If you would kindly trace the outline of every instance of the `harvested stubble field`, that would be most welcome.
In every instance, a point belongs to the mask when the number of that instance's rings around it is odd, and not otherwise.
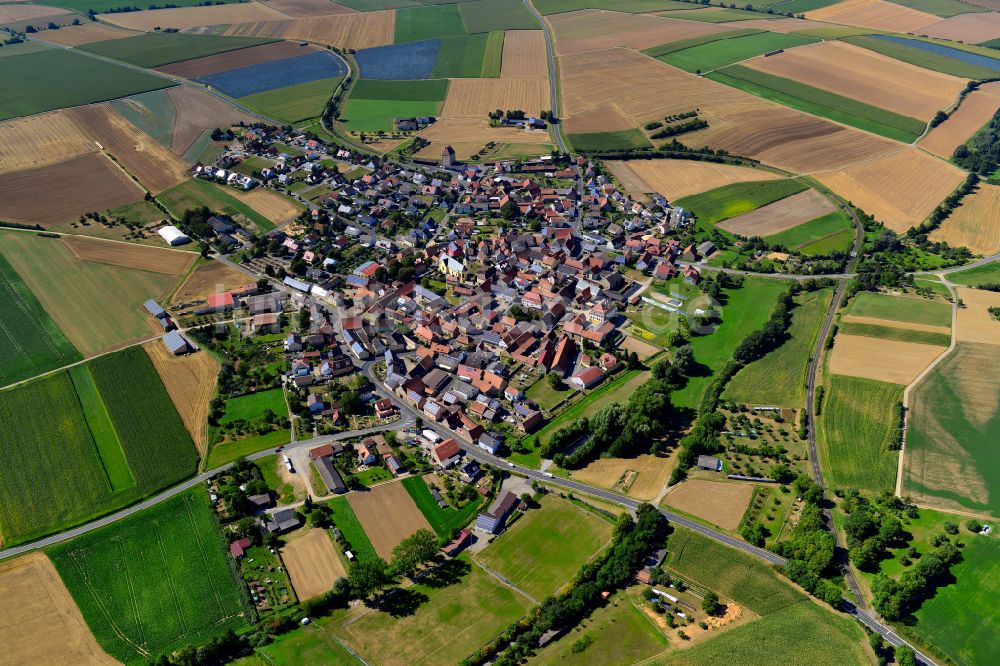
[[[203,352],[179,356],[175,356],[169,352],[161,341],[157,340],[143,345],[173,404],[181,418],[186,429],[202,455],[206,452],[206,435],[209,404],[215,387],[219,369],[219,364],[210,354]]]
[[[357,10],[329,0],[266,0],[262,3],[269,8],[294,18],[310,17],[352,13]]]
[[[613,104],[637,127],[670,114],[687,112],[696,108],[711,125],[708,129],[684,136],[684,144],[694,147],[709,146],[758,159],[776,166],[801,173],[844,166],[898,149],[897,143],[827,121],[760,99],[742,91],[678,70],[629,49],[617,48],[560,58],[559,63],[564,110],[567,119]]]
[[[223,125],[237,124],[242,121],[249,123],[258,120],[209,94],[189,86],[178,86],[168,90],[167,94],[176,109],[170,143],[170,150],[178,155],[183,155],[199,138],[207,130]]]
[[[118,207],[141,198],[143,191],[104,155],[87,154],[45,167],[0,175],[0,188],[5,194],[0,200],[0,218],[15,222],[48,224],[73,220],[85,212],[105,210]],[[51,183],[59,183],[59,188],[53,188]]]
[[[118,663],[104,652],[92,635],[79,609],[49,559],[39,551],[0,563],[0,630],[4,635],[4,661],[13,664],[47,664],[53,666],[69,666],[75,664],[86,664],[90,666],[112,666]]]
[[[671,200],[703,192],[734,183],[778,179],[782,176],[768,171],[747,167],[690,160],[652,159],[654,160],[607,161],[606,165],[627,191],[634,196],[655,192]]]
[[[827,171],[816,174],[817,179],[842,197],[870,214],[894,231],[901,232],[921,223],[965,178],[965,172],[954,166],[911,147],[881,158],[854,165],[838,171]]]
[[[738,528],[749,502],[753,495],[755,485],[750,484],[717,482],[699,479],[688,479],[670,491],[664,498],[663,503],[731,531]]]
[[[944,159],[950,159],[956,147],[964,143],[978,131],[987,124],[1000,107],[1000,82],[992,82],[981,85],[979,89],[965,96],[958,109],[951,113],[948,119],[930,131],[918,144],[922,148]]]
[[[347,500],[379,556],[388,561],[391,557],[393,547],[419,529],[431,529],[430,525],[413,501],[403,485],[399,481],[382,484],[364,492],[350,493]]]
[[[95,141],[118,160],[128,173],[136,177],[141,183],[155,194],[179,183],[186,178],[187,165],[162,145],[156,142],[121,115],[109,104],[96,105],[69,109],[65,112],[80,127],[81,131]]]
[[[613,489],[627,472],[631,472],[631,483],[626,494],[637,499],[645,501],[654,499],[664,487],[674,466],[669,458],[645,454],[634,458],[599,458],[583,468],[570,472],[570,477],[581,482]]]
[[[913,32],[940,21],[938,17],[885,0],[847,0],[829,6],[806,12],[806,18],[818,21],[898,32]]]
[[[503,47],[501,72],[500,77],[505,79],[544,78],[548,76],[547,61],[543,30],[513,30],[505,32]]]
[[[492,111],[498,109],[520,109],[531,115],[537,115],[543,110],[548,110],[550,103],[548,79],[455,79],[450,82],[447,95],[440,114],[445,118],[464,117],[484,118]]]
[[[281,41],[183,61],[157,67],[156,70],[175,76],[190,78],[204,76],[224,71],[288,58],[318,51],[318,48],[310,45],[303,46],[298,43]]]
[[[1000,295],[996,292],[965,288],[957,288],[958,298],[962,300],[964,307],[957,309],[956,340],[962,342],[970,342],[1000,345],[1000,322],[987,312],[989,307],[1000,307]]]
[[[263,21],[242,23],[226,26],[222,34],[240,36],[256,36],[307,41],[344,48],[360,49],[393,43],[394,37],[395,11],[378,11],[279,21]]]
[[[972,13],[955,16],[928,26],[920,30],[920,34],[949,40],[977,44],[1000,37],[1000,14],[992,12]]]
[[[248,276],[219,261],[208,261],[197,266],[174,294],[171,300],[173,304],[192,303],[203,303],[209,295],[224,292],[254,282]]]
[[[1000,517],[1000,459],[996,454],[996,444],[1000,436],[1000,345],[962,342],[924,378],[911,394],[904,460],[904,492],[917,501],[945,509],[977,511]]]
[[[732,233],[748,237],[756,236],[765,237],[782,232],[837,210],[837,208],[827,197],[812,189],[809,189],[753,211],[726,220],[717,226]]]
[[[68,160],[74,157],[97,151],[96,146],[83,135],[75,124],[69,119],[64,111],[55,111],[38,115],[0,122],[0,146],[4,147],[0,155],[0,173],[30,169]]]
[[[48,30],[37,37],[46,41],[65,46],[73,47],[94,42],[131,37],[136,36],[136,33],[99,23],[85,23],[81,25],[63,27],[58,30]]]
[[[302,206],[294,200],[284,196],[272,190],[263,188],[256,188],[248,192],[236,189],[229,190],[232,196],[244,203],[265,218],[274,226],[282,226],[294,220],[302,211]]]
[[[623,46],[638,50],[646,49],[674,41],[725,32],[728,28],[708,23],[693,23],[655,16],[633,14],[599,10],[584,10],[550,16],[547,20],[555,33],[555,52],[561,56],[578,53],[597,51]]]
[[[36,19],[46,19],[40,23],[46,23],[52,17],[58,15],[66,15],[64,11],[54,7],[38,5],[24,4],[7,4],[5,5],[0,5],[0,25],[22,21]]]
[[[791,79],[906,116],[928,120],[938,112],[949,107],[966,84],[965,80],[905,63],[857,46],[838,41],[826,41],[813,45],[792,49],[770,57],[758,58],[744,63],[747,67],[773,75]]]
[[[186,271],[195,258],[192,253],[170,249],[118,243],[80,236],[67,236],[62,239],[77,260],[152,272],[176,277]]]
[[[162,28],[175,28],[179,30],[225,24],[230,24],[287,19],[285,15],[259,3],[242,3],[207,6],[171,8],[99,15],[101,20],[124,28],[149,32],[158,26]]]
[[[946,351],[939,346],[894,340],[884,340],[861,336],[840,334],[836,338],[829,360],[829,370],[833,374],[864,378],[905,385],[911,382],[940,355]]]
[[[307,534],[289,541],[280,551],[281,558],[288,571],[297,598],[302,601],[330,591],[338,578],[348,576],[330,537],[324,529],[312,529]]]
[[[980,183],[975,191],[963,198],[960,206],[954,210],[941,226],[930,234],[930,239],[936,242],[946,242],[955,247],[967,247],[977,254],[990,255],[1000,250],[1000,186]]]

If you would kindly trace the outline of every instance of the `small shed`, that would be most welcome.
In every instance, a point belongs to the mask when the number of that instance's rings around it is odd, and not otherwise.
[[[722,470],[722,461],[719,459],[711,456],[699,455],[697,461],[697,468],[710,471],[721,472]]]

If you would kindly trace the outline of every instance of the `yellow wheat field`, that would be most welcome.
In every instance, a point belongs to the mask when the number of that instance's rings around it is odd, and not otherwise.
[[[961,342],[971,342],[995,345],[1000,345],[1000,322],[987,311],[991,307],[1000,307],[1000,293],[962,287],[958,287],[957,292],[958,298],[962,300],[964,307],[957,310],[956,339]]]
[[[87,23],[76,26],[66,26],[56,30],[48,30],[39,34],[39,38],[45,41],[65,46],[76,46],[93,42],[125,38],[135,36],[139,33],[120,29],[107,25],[96,23]]]
[[[186,29],[225,24],[286,19],[285,15],[258,3],[232,4],[148,10],[100,15],[100,20],[125,28],[148,31],[156,27],[167,28]]]
[[[911,32],[940,21],[939,17],[883,0],[848,0],[805,13],[807,19],[847,25],[901,32]]]
[[[655,160],[607,161],[606,165],[627,191],[634,196],[652,192],[658,193],[670,200],[706,191],[734,183],[778,179],[778,175],[764,170],[747,167],[688,160],[653,159]]]
[[[965,171],[913,148],[906,148],[891,155],[841,170],[815,174],[819,180],[838,194],[886,224],[892,230],[901,232],[922,222],[965,178]]]
[[[919,142],[919,146],[945,159],[949,159],[957,147],[966,141],[989,121],[1000,107],[1000,81],[981,85],[979,89],[967,95],[956,110],[950,115],[948,119],[933,129]]]
[[[962,202],[943,223],[940,227],[931,234],[930,238],[937,242],[946,242],[955,247],[965,246],[975,253],[989,255],[1000,251],[1000,186],[980,183],[974,192],[963,198]],[[996,333],[1000,338],[1000,329]]]
[[[555,34],[554,45],[558,55],[564,55],[609,49],[613,47],[626,46],[636,50],[640,50],[679,40],[724,32],[730,29],[721,25],[706,22],[680,21],[664,17],[599,10],[585,10],[551,15],[547,19]]]
[[[547,56],[543,32],[539,30],[514,30],[505,32],[502,59],[501,79],[544,78],[548,76]]]
[[[834,374],[865,378],[905,385],[909,384],[931,363],[946,350],[946,347],[893,340],[884,340],[870,337],[840,334],[836,336],[834,346],[829,358],[829,371]]]
[[[229,25],[224,31],[224,35],[272,37],[295,40],[301,40],[345,48],[358,49],[394,43],[394,33],[395,13],[391,11],[376,11],[280,21],[266,20]]]
[[[0,173],[29,169],[67,160],[97,150],[96,145],[84,135],[62,110],[34,116],[10,120],[0,123]]]
[[[548,110],[552,106],[549,94],[548,79],[455,79],[450,82],[446,99],[441,110],[442,117],[449,118],[463,117],[486,118],[489,113],[497,109],[520,109],[531,115],[537,116],[542,110]]]

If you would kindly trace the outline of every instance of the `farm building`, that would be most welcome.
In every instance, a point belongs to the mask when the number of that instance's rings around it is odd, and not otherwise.
[[[717,458],[711,456],[699,455],[697,462],[697,467],[700,469],[717,472],[722,471],[722,462]]]
[[[296,515],[295,508],[286,508],[274,512],[264,521],[264,526],[267,531],[273,533],[282,534],[292,530],[300,526],[300,520]]]
[[[154,299],[149,299],[143,303],[143,308],[147,310],[151,315],[160,319],[167,317],[167,313]]]
[[[190,238],[187,236],[177,228],[171,225],[167,225],[159,229],[157,233],[171,246],[179,246],[190,242]]]
[[[313,459],[313,463],[329,493],[340,494],[347,492],[347,488],[340,475],[333,463],[331,455],[324,455]]]
[[[207,309],[216,312],[225,312],[233,309],[235,305],[235,300],[232,293],[227,291],[222,293],[208,295],[207,299],[208,307]]]
[[[277,333],[280,329],[278,319],[278,315],[274,313],[257,314],[251,318],[248,329],[249,334],[266,333]]]
[[[584,370],[571,378],[570,383],[575,387],[579,389],[588,389],[604,380],[604,374],[600,367],[593,366]]]
[[[475,528],[492,534],[498,534],[503,528],[507,519],[520,502],[519,498],[513,493],[509,491],[505,491],[503,495],[494,502],[491,506],[488,512],[483,513],[478,516],[475,524]]]
[[[182,355],[193,350],[185,337],[175,330],[167,333],[162,339],[165,346],[170,353],[174,355]]]
[[[442,548],[443,553],[450,557],[455,557],[461,552],[468,543],[473,533],[468,528],[463,528],[454,540]]]

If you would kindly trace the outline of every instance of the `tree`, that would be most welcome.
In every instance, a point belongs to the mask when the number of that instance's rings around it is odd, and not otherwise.
[[[372,560],[359,560],[351,566],[348,577],[348,581],[353,594],[357,597],[364,600],[388,586],[392,580],[388,574],[389,566],[380,556]]]
[[[677,349],[674,354],[673,363],[674,368],[683,376],[688,376],[695,366],[696,362],[692,348],[689,345],[685,344]]]
[[[392,551],[392,568],[395,573],[410,576],[423,563],[432,559],[438,553],[438,542],[435,534],[428,529],[421,529],[408,537],[394,547]]]
[[[702,602],[702,610],[709,615],[715,615],[720,609],[720,602],[717,594],[709,590],[704,596]]]
[[[509,200],[504,203],[500,210],[501,216],[507,220],[513,220],[517,216],[518,208],[516,204],[513,201]]]
[[[782,484],[786,484],[790,482],[794,479],[794,474],[788,466],[783,463],[779,463],[772,466],[769,473],[769,477]]]
[[[916,657],[912,648],[906,645],[895,648],[895,659],[898,666],[916,666]]]

